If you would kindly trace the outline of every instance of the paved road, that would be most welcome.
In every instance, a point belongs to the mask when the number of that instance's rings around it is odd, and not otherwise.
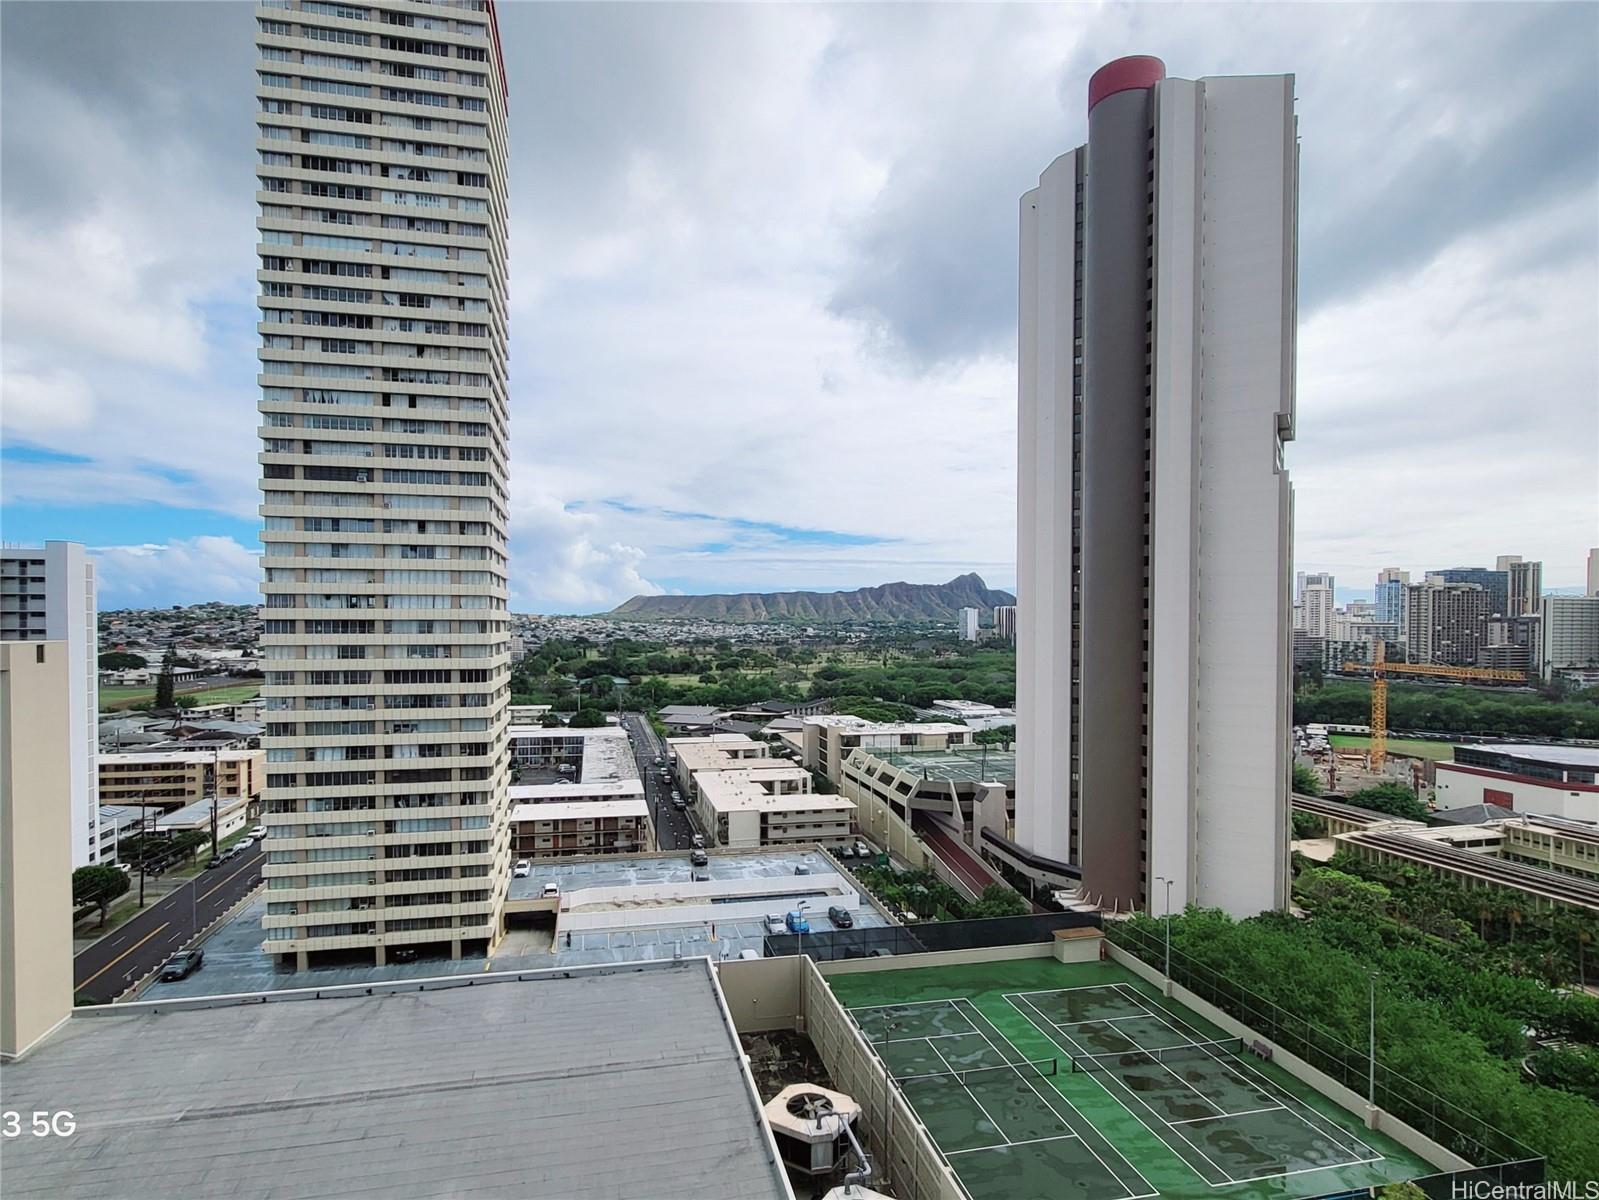
[[[663,850],[689,849],[696,827],[687,813],[677,811],[671,804],[672,783],[662,781],[654,761],[657,756],[666,759],[666,748],[642,714],[623,713],[622,720],[631,736],[659,846]]]
[[[262,872],[262,851],[259,843],[215,869],[205,870],[114,930],[111,934],[76,955],[74,962],[75,991],[79,1001],[110,1001],[157,966],[161,961],[187,944],[197,932],[204,929],[260,883]]]

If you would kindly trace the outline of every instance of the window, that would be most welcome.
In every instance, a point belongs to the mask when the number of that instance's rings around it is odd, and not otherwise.
[[[332,29],[310,26],[302,28],[302,35],[310,40],[365,46],[369,46],[369,35],[341,29]],[[302,11],[313,11],[308,8]]]

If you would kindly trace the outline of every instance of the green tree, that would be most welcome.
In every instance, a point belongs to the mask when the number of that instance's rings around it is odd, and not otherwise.
[[[74,905],[98,904],[100,911],[100,925],[105,924],[109,902],[128,891],[130,886],[128,875],[117,867],[104,865],[91,865],[78,868],[72,874],[72,892]]]
[[[1425,821],[1429,811],[1406,785],[1396,782],[1384,782],[1356,792],[1347,798],[1348,804],[1404,819]]]
[[[559,728],[562,724],[561,718],[552,711],[544,714],[541,719],[541,726],[544,728]]]
[[[1020,915],[1027,912],[1029,906],[1022,896],[1004,884],[994,883],[985,888],[977,900],[969,905],[966,915],[970,918],[987,918]]]
[[[1324,792],[1319,774],[1310,766],[1300,763],[1294,763],[1292,770],[1292,789],[1295,793],[1312,797],[1319,797]]]
[[[98,670],[119,670],[136,669],[145,666],[145,661],[140,655],[117,651],[110,651],[98,655]]]
[[[604,711],[593,707],[585,707],[579,709],[572,717],[568,723],[570,728],[599,728],[609,724]]]
[[[1326,836],[1326,824],[1322,818],[1314,814],[1297,811],[1291,813],[1293,836],[1296,840],[1319,838]]]
[[[173,673],[176,657],[174,652],[170,647],[163,659],[162,668],[157,680],[154,704],[155,709],[166,709],[174,706],[175,690],[175,681]]]

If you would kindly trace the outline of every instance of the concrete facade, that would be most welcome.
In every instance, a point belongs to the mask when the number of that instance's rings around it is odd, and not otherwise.
[[[508,441],[507,100],[493,3],[445,2],[420,10],[409,2],[257,7],[261,404],[264,628],[269,910],[265,921],[268,951],[296,966],[318,951],[370,950],[378,963],[393,945],[433,945],[457,955],[485,950],[497,935],[509,860],[506,731],[511,644],[507,602]]]
[[[960,636],[962,640],[975,642],[979,639],[980,610],[972,607],[965,607],[960,610],[959,617],[959,624]]]
[[[196,802],[209,799],[214,789],[220,800],[252,803],[260,799],[264,777],[265,751],[246,749],[206,750],[205,749],[100,754],[98,764],[100,797],[104,803],[122,805],[151,805],[170,812]]]
[[[72,835],[72,867],[96,864],[101,837],[95,761],[98,699],[98,641],[95,567],[82,544],[49,540],[42,548],[8,547],[0,554],[0,641],[61,641],[69,657],[70,714],[66,727],[71,754],[69,795]]]
[[[1599,665],[1599,596],[1578,597],[1551,596],[1541,598],[1540,640],[1538,658],[1540,675],[1547,680],[1565,668],[1593,668]]]
[[[20,1056],[69,1016],[72,1002],[73,976],[71,927],[74,821],[68,798],[72,785],[73,749],[66,732],[73,720],[75,667],[69,644],[59,640],[0,643],[0,1060]]]
[[[1054,161],[1022,201],[1019,413],[1018,680],[1017,840],[1037,854],[1082,865],[1084,899],[1111,909],[1148,908],[1156,876],[1173,881],[1172,902],[1215,905],[1241,916],[1280,906],[1286,900],[1291,494],[1281,451],[1293,435],[1297,262],[1297,135],[1290,76],[1169,80],[1156,60],[1121,60],[1095,77],[1088,144]]]
[[[1013,643],[1016,635],[1016,606],[1012,605],[994,606],[993,613],[994,635],[998,639]]]
[[[1486,639],[1491,595],[1481,584],[1441,582],[1429,576],[1429,581],[1408,587],[1406,641],[1408,660],[1413,663],[1464,666],[1475,665]]]
[[[1542,594],[1542,563],[1537,561],[1525,561],[1519,556],[1501,556],[1496,562],[1496,567],[1507,572],[1507,595],[1505,617],[1513,617],[1539,613]]]
[[[912,750],[938,750],[971,744],[972,730],[964,724],[950,722],[904,723],[875,722],[849,715],[823,715],[803,719],[802,762],[806,769],[823,774],[836,788],[841,780],[844,763],[855,749],[907,751]]]

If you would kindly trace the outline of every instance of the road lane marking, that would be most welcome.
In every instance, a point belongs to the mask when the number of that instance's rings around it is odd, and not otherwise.
[[[203,901],[216,891],[225,886],[243,872],[256,865],[253,857],[246,866],[240,868],[219,883],[197,897],[196,902]]]
[[[131,946],[119,956],[108,963],[93,975],[81,983],[76,985],[75,990],[80,990],[92,983],[112,967],[169,926],[170,922],[163,922],[160,926]]]

